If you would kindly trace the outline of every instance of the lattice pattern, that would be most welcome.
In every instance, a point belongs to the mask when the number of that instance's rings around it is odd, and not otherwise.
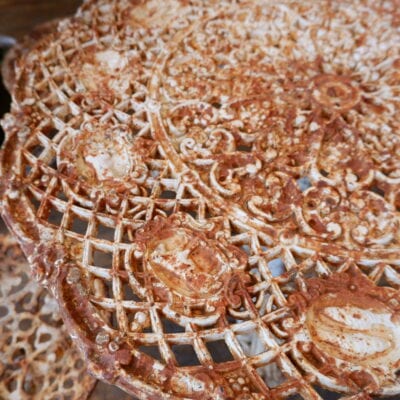
[[[59,23],[57,32],[41,39],[24,58],[18,73],[13,111],[2,123],[8,134],[2,161],[4,215],[29,255],[34,274],[54,291],[68,325],[96,375],[142,397],[289,399],[320,399],[316,386],[361,397],[399,393],[397,349],[400,329],[398,325],[400,153],[398,130],[400,37],[397,1],[388,1],[377,7],[374,1],[338,2],[200,1],[131,2],[121,1],[86,1],[75,18]],[[382,335],[370,335],[375,329],[376,320]],[[342,334],[340,345],[334,332]]]
[[[6,54],[1,64],[1,73],[3,82],[8,92],[13,94],[16,77],[19,73],[19,64],[22,59],[23,55],[35,47],[37,41],[53,32],[57,30],[59,20],[54,20],[39,25],[35,28],[19,42],[14,45]]]
[[[0,308],[0,354],[1,358],[0,369],[0,398],[13,400],[36,399],[86,399],[93,387],[95,379],[86,374],[84,363],[71,343],[63,327],[57,304],[47,291],[28,279],[29,267],[17,243],[8,236],[1,236],[0,241],[0,257],[1,261],[0,278],[1,285],[0,294],[1,303]]]

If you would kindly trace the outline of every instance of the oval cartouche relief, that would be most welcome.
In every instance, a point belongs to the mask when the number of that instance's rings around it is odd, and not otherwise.
[[[139,240],[145,245],[144,262],[148,269],[165,287],[169,291],[184,298],[195,299],[220,299],[224,288],[234,273],[244,267],[246,255],[234,246],[224,244],[222,240],[217,240],[208,236],[200,230],[196,230],[181,222],[178,217],[173,219],[159,219],[145,228],[144,233],[138,235]]]
[[[361,389],[371,393],[379,393],[391,394],[400,385],[396,373],[400,366],[400,299],[397,291],[390,288],[376,286],[367,278],[356,272],[349,271],[334,274],[328,278],[313,278],[306,281],[307,293],[298,292],[290,296],[289,301],[297,317],[297,326],[292,333],[294,339],[293,346],[293,355],[304,368],[315,373],[322,384],[329,382],[339,390],[346,392],[355,392]]]

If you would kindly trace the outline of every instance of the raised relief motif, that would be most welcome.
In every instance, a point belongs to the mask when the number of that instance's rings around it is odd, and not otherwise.
[[[339,112],[348,110],[357,105],[360,100],[360,92],[348,78],[344,76],[325,74],[317,76],[313,79],[312,94],[313,99],[321,106]]]
[[[158,218],[139,231],[136,236],[136,242],[143,253],[143,262],[148,274],[153,275],[156,281],[155,292],[162,300],[167,300],[171,303],[171,307],[181,311],[183,304],[203,305],[215,315],[217,310],[232,305],[229,299],[231,295],[226,292],[227,288],[237,286],[231,282],[247,282],[250,278],[245,272],[247,258],[246,254],[236,247],[228,244],[221,234],[218,239],[205,230],[211,228],[210,224],[202,226],[194,222],[187,216],[177,214],[169,218]],[[234,307],[241,306],[236,301]]]
[[[58,155],[58,170],[73,180],[79,179],[93,189],[111,189],[115,192],[130,190],[138,192],[138,187],[147,177],[148,171],[142,157],[143,149],[137,151],[131,131],[126,125],[118,125],[112,129],[108,129],[100,123],[96,122],[92,123],[88,122],[80,133],[70,133],[65,136],[60,145]]]
[[[229,261],[217,246],[215,242],[211,242],[189,230],[184,228],[173,227],[163,229],[160,236],[153,238],[146,247],[146,262],[150,268],[161,281],[167,286],[181,295],[193,298],[206,298],[215,296],[220,292],[224,284],[224,275],[229,274]]]
[[[302,362],[307,371],[316,371],[322,363],[327,367],[316,373],[321,383],[330,382],[338,378],[337,389],[355,392],[360,389],[374,392],[381,388],[388,393],[399,388],[396,372],[400,367],[400,299],[396,290],[390,288],[375,286],[371,281],[356,270],[351,269],[346,272],[337,273],[327,278],[315,278],[305,281],[307,292],[298,292],[289,297],[289,303],[292,307],[296,323],[291,323],[291,335],[293,339],[293,356]]]

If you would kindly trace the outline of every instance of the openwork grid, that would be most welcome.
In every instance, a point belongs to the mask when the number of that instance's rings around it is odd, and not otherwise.
[[[16,241],[7,235],[1,235],[0,240],[0,280],[1,284],[0,295],[1,302],[0,309],[0,353],[1,357],[0,370],[0,398],[14,400],[48,399],[53,400],[71,400],[86,399],[94,386],[95,379],[86,373],[85,365],[78,352],[72,345],[63,325],[58,310],[57,302],[53,298],[45,289],[29,279],[29,266]]]
[[[290,1],[163,1],[86,1],[74,18],[60,22],[56,30],[41,38],[23,58],[17,71],[12,112],[2,121],[7,137],[2,156],[3,215],[29,257],[34,276],[54,292],[69,330],[87,358],[92,373],[142,398],[273,399],[320,399],[317,385],[360,399],[399,393],[399,291],[400,121],[397,111],[400,99],[400,39],[398,2]]]

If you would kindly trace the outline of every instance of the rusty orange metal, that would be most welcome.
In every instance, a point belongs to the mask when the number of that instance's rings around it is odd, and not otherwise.
[[[168,1],[88,0],[71,19],[60,21],[55,30],[40,37],[16,64],[12,111],[1,122],[7,134],[1,162],[3,217],[18,238],[29,259],[33,275],[54,293],[71,335],[83,351],[93,374],[141,398],[156,399],[288,399],[297,394],[305,399],[319,399],[318,386],[360,399],[400,393],[398,344],[400,332],[398,305],[400,237],[400,73],[399,3],[394,0],[377,5],[373,0],[341,1]]]

